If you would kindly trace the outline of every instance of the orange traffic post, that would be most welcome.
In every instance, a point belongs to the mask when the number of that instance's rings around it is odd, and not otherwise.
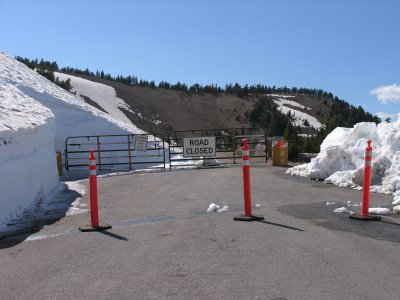
[[[354,219],[370,221],[376,221],[382,219],[378,216],[370,216],[369,213],[370,190],[371,179],[372,163],[372,150],[371,143],[373,142],[369,140],[368,143],[365,154],[364,179],[363,184],[362,202],[361,211],[361,215],[350,215],[350,218]]]
[[[98,207],[97,181],[96,166],[96,159],[94,155],[94,150],[90,148],[89,165],[89,181],[90,189],[89,187],[90,193],[90,205],[91,225],[83,226],[78,229],[83,232],[92,231],[103,231],[111,228],[111,226],[107,224],[107,225],[99,226]]]
[[[244,203],[244,214],[239,215],[234,217],[234,220],[239,221],[257,221],[264,220],[264,217],[260,215],[252,215],[251,198],[250,173],[250,157],[249,148],[247,144],[247,139],[243,139],[242,156],[242,161],[243,181]]]

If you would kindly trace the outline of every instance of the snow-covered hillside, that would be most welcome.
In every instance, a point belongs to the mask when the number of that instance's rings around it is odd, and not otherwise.
[[[117,97],[115,89],[113,87],[78,77],[57,72],[54,73],[56,78],[64,81],[70,79],[73,93],[74,91],[82,100],[84,103],[84,96],[88,97],[95,102],[105,111],[112,117],[119,121],[123,122],[129,126],[134,126],[132,123],[121,110],[122,109],[130,112],[135,114],[126,103],[123,99]],[[145,133],[145,132],[135,127],[135,133]]]
[[[367,140],[372,140],[373,153],[372,176],[372,185],[371,190],[377,192],[391,194],[394,196],[393,205],[400,205],[400,114],[399,115],[399,121],[391,123],[382,123],[378,125],[374,123],[361,123],[357,124],[352,128],[344,128],[338,127],[328,135],[321,145],[321,152],[310,163],[294,167],[286,171],[292,175],[303,176],[345,187],[353,187],[358,189],[362,188],[363,180],[364,155],[367,144]],[[394,212],[400,212],[400,206],[394,208]]]
[[[8,220],[37,205],[43,200],[49,192],[57,187],[58,181],[55,152],[64,150],[64,144],[66,137],[80,135],[111,134],[121,134],[142,132],[132,124],[117,120],[111,116],[98,110],[83,102],[81,98],[62,89],[3,52],[0,52],[0,195],[0,228]]]
[[[304,122],[306,120],[308,121],[309,125],[315,129],[319,130],[323,125],[314,117],[310,115],[303,111],[297,110],[299,109],[309,111],[313,110],[298,103],[294,101],[285,99],[281,96],[277,97],[279,98],[274,98],[274,103],[278,105],[278,109],[281,113],[286,115],[290,112],[291,116],[293,117],[294,121],[292,122],[294,126],[305,127]],[[274,95],[272,96],[276,97],[279,95]],[[284,97],[287,98],[288,96]]]

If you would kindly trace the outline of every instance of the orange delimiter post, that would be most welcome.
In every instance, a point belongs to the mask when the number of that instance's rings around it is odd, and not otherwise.
[[[243,181],[244,195],[244,215],[250,217],[252,216],[251,199],[250,177],[250,165],[249,148],[247,144],[247,140],[243,138],[242,157]]]
[[[370,190],[371,177],[372,161],[372,151],[371,142],[369,139],[365,154],[364,178],[363,186],[362,203],[362,210],[361,215],[364,216],[368,216],[369,212]]]
[[[91,222],[91,226],[94,228],[99,227],[98,208],[97,184],[96,165],[96,159],[94,155],[94,150],[90,149],[89,164],[89,168],[90,190],[90,204]]]

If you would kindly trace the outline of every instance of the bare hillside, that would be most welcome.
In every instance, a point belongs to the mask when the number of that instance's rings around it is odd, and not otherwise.
[[[172,130],[212,129],[219,128],[232,128],[251,127],[249,115],[254,108],[256,102],[266,95],[240,97],[225,93],[216,95],[206,94],[193,94],[160,88],[153,88],[136,86],[132,87],[118,82],[80,74],[70,74],[93,81],[111,86],[116,90],[118,97],[122,98],[130,107],[134,113],[125,110],[124,112],[131,121],[140,128],[148,132],[161,133]],[[328,116],[331,100],[323,99],[306,95],[272,95],[271,98],[276,100],[282,97],[290,101],[296,102],[294,106],[290,104],[285,104],[286,107],[300,111],[315,118],[324,125]],[[300,108],[296,103],[303,105],[305,108]],[[311,132],[307,130],[304,132]]]
[[[134,114],[128,111],[123,111],[132,122],[145,131],[158,133],[170,130],[204,129],[217,128],[237,128],[250,126],[248,115],[258,98],[252,97],[241,98],[234,95],[225,94],[213,95],[207,94],[203,95],[195,94],[196,95],[176,91],[157,88],[139,87],[137,86],[133,87],[125,85],[121,83],[98,78],[84,75],[70,74],[93,81],[105,84],[113,87],[117,92],[118,97],[122,98],[131,108],[136,113]]]

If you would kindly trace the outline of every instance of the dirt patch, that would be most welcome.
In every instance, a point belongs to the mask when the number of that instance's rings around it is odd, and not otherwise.
[[[108,112],[103,109],[98,103],[94,101],[89,97],[84,95],[80,95],[84,100],[86,103],[108,114]]]

